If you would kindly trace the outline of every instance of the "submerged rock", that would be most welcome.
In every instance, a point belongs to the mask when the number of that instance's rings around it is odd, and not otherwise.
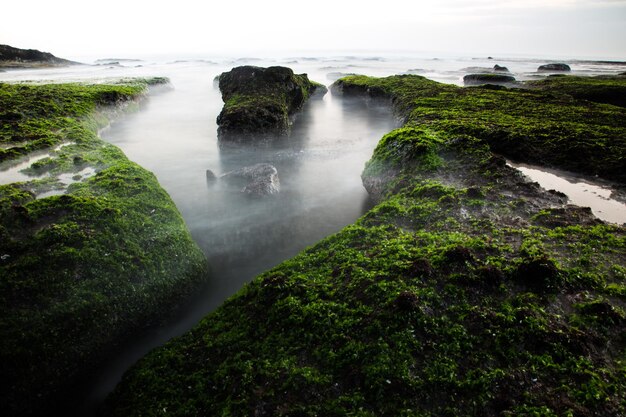
[[[218,177],[210,170],[206,171],[207,181],[213,182],[218,178],[223,180],[232,181],[243,180],[247,182],[241,190],[242,193],[257,197],[269,195],[274,195],[280,193],[280,184],[277,170],[273,165],[266,163],[261,163],[241,168],[236,170],[230,171]]]
[[[471,74],[465,75],[463,79],[464,85],[469,86],[475,85],[490,84],[508,84],[516,82],[516,78],[510,75],[498,74],[494,74],[491,73],[487,74]]]
[[[569,65],[562,63],[552,63],[548,64],[542,65],[538,67],[538,71],[543,72],[558,71],[563,72],[567,72],[571,71],[571,69]]]
[[[241,66],[219,75],[219,87],[225,104],[217,119],[219,139],[235,139],[252,135],[281,134],[288,133],[291,124],[290,117],[301,108],[304,103],[315,93],[325,93],[326,89],[323,85],[309,81],[306,74],[297,75],[289,68],[277,66],[266,68],[251,66]]]

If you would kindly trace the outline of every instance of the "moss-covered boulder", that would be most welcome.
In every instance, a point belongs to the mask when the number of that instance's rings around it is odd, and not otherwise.
[[[115,85],[24,85],[0,84],[0,181],[6,168],[20,163],[35,150],[49,153],[30,166],[20,182],[0,184],[0,364],[4,387],[0,395],[3,413],[7,415],[63,415],[64,405],[76,402],[76,390],[82,379],[134,333],[167,319],[183,300],[207,279],[206,259],[193,241],[175,205],[152,174],[126,158],[118,148],[100,140],[96,132],[108,123],[108,118],[125,107],[133,107],[146,94],[149,82],[137,81]]]
[[[440,84],[415,76],[376,78],[357,76],[340,79],[335,90],[389,98],[406,123],[381,139],[362,176],[378,204],[354,224],[255,279],[186,334],[149,354],[130,370],[107,402],[105,416],[175,415],[340,416],[620,416],[626,414],[626,257],[626,228],[605,224],[579,208],[568,206],[563,195],[547,192],[528,182],[493,150],[492,131],[501,129],[521,143],[562,139],[560,147],[546,146],[546,156],[578,145],[566,139],[578,128],[619,134],[624,128],[623,109],[540,90],[529,91],[464,88]],[[603,147],[597,158],[612,160],[611,150]],[[574,130],[565,120],[580,115]]]
[[[310,81],[306,74],[294,74],[290,68],[276,66],[267,68],[251,66],[241,66],[219,75],[219,87],[225,104],[217,119],[219,138],[226,140],[257,138],[269,135],[279,135],[288,133],[291,122],[291,118],[313,94],[322,94],[327,90],[323,85]]]

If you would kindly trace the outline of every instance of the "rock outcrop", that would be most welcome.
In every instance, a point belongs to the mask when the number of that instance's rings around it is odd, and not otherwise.
[[[255,197],[259,197],[278,194],[280,191],[280,184],[277,170],[273,165],[266,163],[261,163],[241,168],[236,170],[230,171],[218,177],[210,170],[206,171],[207,182],[213,182],[218,179],[238,183],[244,180],[245,184],[241,190],[242,193]]]
[[[57,57],[49,53],[31,49],[21,49],[9,46],[10,45],[0,45],[0,67],[9,68],[34,68],[41,67],[64,66],[75,65],[79,63]]]
[[[495,66],[494,64],[493,70],[497,72],[509,72],[509,69],[507,67],[501,66],[497,64]]]
[[[504,85],[513,83],[517,80],[511,75],[488,73],[480,74],[471,74],[465,75],[463,79],[464,85],[468,86],[488,84]]]
[[[562,63],[549,63],[551,64],[547,64],[539,66],[538,69],[539,72],[567,72],[571,71],[571,69],[569,65]]]
[[[217,118],[218,130],[220,140],[233,140],[266,137],[270,135],[279,135],[288,133],[291,125],[291,118],[312,95],[323,93],[327,90],[323,85],[309,81],[306,74],[294,74],[291,69],[279,66],[266,68],[251,66],[241,66],[219,75],[219,87],[225,104]]]

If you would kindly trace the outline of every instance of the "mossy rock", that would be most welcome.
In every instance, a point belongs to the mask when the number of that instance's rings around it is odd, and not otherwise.
[[[35,150],[51,150],[42,176],[35,175],[30,181],[0,186],[0,358],[5,386],[0,396],[6,415],[56,415],[66,411],[66,406],[74,402],[82,380],[125,341],[142,330],[168,319],[178,306],[207,279],[208,269],[205,257],[192,240],[181,216],[169,196],[159,185],[154,175],[127,159],[118,148],[102,141],[95,132],[108,122],[107,114],[115,114],[123,107],[130,108],[146,93],[147,85],[162,82],[158,80],[137,80],[131,83],[112,85],[89,85],[67,84],[41,85],[0,84],[0,109],[11,116],[0,121],[0,136],[3,144],[15,144],[17,151],[0,153],[4,160],[19,158]],[[74,173],[78,181],[65,189],[56,179],[57,175]],[[79,175],[87,166],[94,171],[91,177]],[[59,194],[44,198],[41,194],[52,191]],[[56,151],[51,149],[60,144],[67,145]]]
[[[219,77],[219,87],[225,104],[217,119],[219,139],[230,140],[255,136],[279,135],[288,133],[291,123],[290,119],[314,93],[323,94],[327,89],[320,84],[309,81],[306,74],[296,75],[291,69],[284,67],[272,67],[266,68],[251,66],[234,67],[230,72],[222,73]]]
[[[615,105],[622,107],[626,107],[626,81],[619,82],[619,78],[607,76],[589,77],[579,77],[562,75],[558,77],[551,76],[544,80],[527,82],[527,85],[533,88],[536,88],[556,94],[561,94],[568,95],[575,98],[599,103]]]
[[[613,141],[623,129],[622,109],[539,90],[520,91],[449,87],[413,75],[382,78],[351,76],[335,83],[336,93],[359,96],[373,95],[391,101],[407,123],[382,138],[363,174],[364,183],[376,179],[375,206],[355,223],[253,280],[189,332],[145,356],[125,376],[105,405],[104,416],[174,415],[361,416],[620,416],[626,414],[626,331],[623,325],[626,235],[625,227],[589,221],[581,222],[575,210],[564,210],[564,197],[544,191],[525,180],[493,152],[494,132],[506,132],[522,143],[556,140],[572,133],[565,121],[577,113],[576,128],[605,132]],[[604,151],[598,158],[610,158]]]
[[[626,170],[623,165],[626,158],[626,111],[621,107],[626,81],[623,77],[565,77],[525,83],[518,89],[465,88],[437,83],[414,74],[381,78],[354,76],[340,79],[330,87],[334,92],[354,96],[371,96],[392,101],[395,110],[402,119],[423,129],[437,130],[441,138],[455,138],[472,137],[471,146],[489,146],[492,151],[517,161],[554,167],[626,183]]]
[[[517,82],[514,76],[509,75],[492,73],[482,73],[480,74],[468,74],[463,77],[464,85],[468,86],[488,84],[505,85]],[[503,69],[498,71],[504,71]]]

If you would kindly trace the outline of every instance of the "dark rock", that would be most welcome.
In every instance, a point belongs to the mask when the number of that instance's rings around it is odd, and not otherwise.
[[[0,45],[0,67],[19,68],[45,67],[48,66],[65,66],[78,64],[79,63],[59,58],[49,53],[31,49],[21,49],[12,47],[8,45]]]
[[[549,228],[564,227],[576,225],[595,225],[602,224],[602,221],[595,217],[595,216],[589,207],[581,207],[573,205],[567,205],[567,206],[543,210],[540,215],[535,216],[534,220],[538,224]],[[561,196],[556,196],[561,198]]]
[[[485,287],[491,288],[495,288],[502,284],[504,280],[504,274],[499,268],[492,266],[487,265],[478,269],[478,274],[481,279],[481,284]]]
[[[490,84],[508,84],[515,83],[516,79],[512,76],[508,75],[488,73],[489,74],[469,74],[463,77],[464,85],[469,86],[475,85]]]
[[[485,197],[485,194],[483,190],[479,187],[469,187],[466,193],[467,197],[474,199],[481,199]]]
[[[414,261],[409,269],[410,276],[414,277],[427,278],[433,275],[434,271],[432,265],[427,259],[423,258],[419,258]]]
[[[567,72],[571,71],[571,69],[568,64],[560,63],[550,63],[552,64],[548,64],[542,65],[538,67],[538,71],[542,72],[546,72],[557,71]]]
[[[561,282],[560,273],[554,261],[545,257],[530,259],[524,261],[517,267],[516,276],[517,280],[536,292],[553,291],[557,290]]]
[[[501,72],[509,72],[508,68],[500,65],[496,64],[493,68],[494,71]]]
[[[219,75],[219,86],[225,105],[217,118],[218,130],[221,139],[236,139],[246,135],[281,134],[288,133],[291,122],[290,117],[301,108],[305,101],[315,93],[327,90],[323,85],[310,82],[306,74],[296,75],[291,69],[279,66],[266,68],[251,66],[241,66]]]
[[[232,181],[243,180],[247,183],[245,185],[240,191],[249,195],[258,197],[262,196],[279,194],[280,188],[280,184],[277,170],[273,165],[265,163],[261,163],[245,167],[225,173],[218,178]],[[207,180],[209,175],[210,170],[207,170]]]
[[[596,301],[580,306],[580,311],[584,314],[596,317],[599,321],[609,325],[614,324],[622,324],[625,320],[622,314],[616,309],[612,305],[605,301]]]
[[[444,255],[447,262],[452,264],[455,263],[465,264],[466,263],[473,263],[475,260],[474,256],[471,251],[471,250],[463,246],[457,246],[447,251]]]
[[[409,312],[416,309],[418,305],[419,301],[417,296],[413,293],[409,291],[405,291],[400,293],[396,299],[395,304],[398,309],[402,311]]]

